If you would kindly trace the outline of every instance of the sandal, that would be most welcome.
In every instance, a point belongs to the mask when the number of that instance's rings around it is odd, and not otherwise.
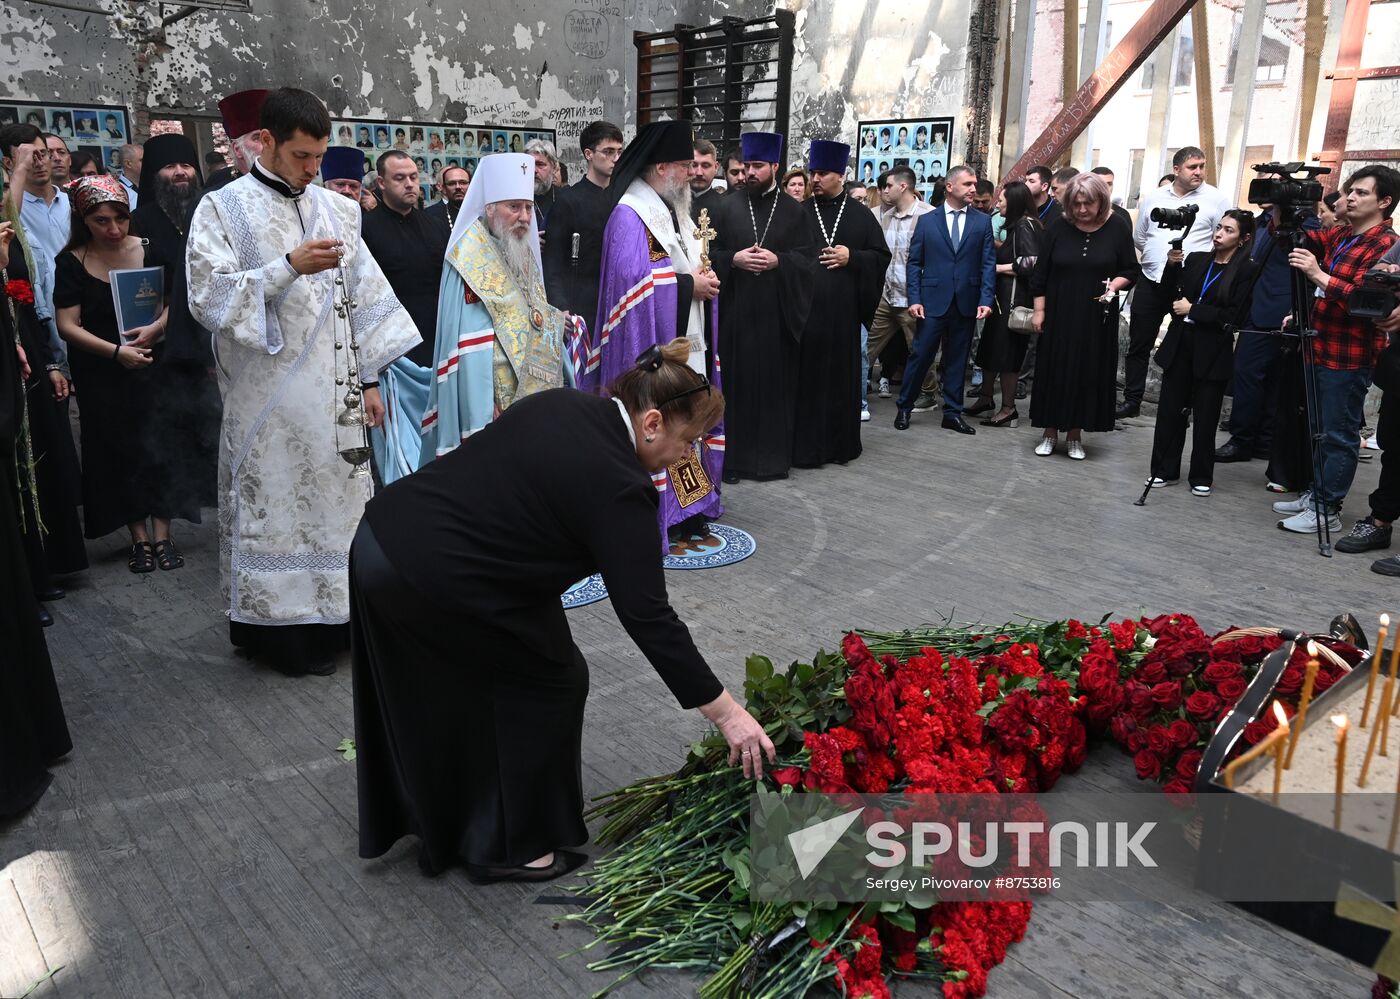
[[[181,568],[186,563],[171,538],[155,542],[154,549],[155,558],[161,570],[166,571]]]
[[[152,545],[149,541],[140,541],[132,544],[128,559],[128,567],[131,572],[139,574],[152,572],[155,568],[155,562]]]

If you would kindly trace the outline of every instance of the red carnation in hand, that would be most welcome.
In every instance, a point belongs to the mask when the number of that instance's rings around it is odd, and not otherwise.
[[[33,288],[29,280],[8,280],[5,285],[5,294],[11,299],[24,304],[33,304],[35,300]]]

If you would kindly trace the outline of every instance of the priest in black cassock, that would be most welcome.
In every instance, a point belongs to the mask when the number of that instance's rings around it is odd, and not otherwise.
[[[845,194],[845,172],[850,152],[848,144],[813,139],[809,152],[809,168],[815,193],[803,206],[810,240],[816,243],[819,275],[815,283],[810,314],[800,343],[798,390],[795,401],[793,464],[799,467],[818,467],[829,462],[845,463],[860,456],[861,366],[860,328],[869,326],[880,300],[891,254],[881,226],[867,206]]]
[[[791,465],[800,340],[807,323],[817,273],[816,248],[799,203],[777,187],[784,137],[775,133],[751,132],[740,137],[745,167],[745,188],[722,201],[720,217],[711,223],[718,234],[711,248],[712,265],[721,280],[719,354],[723,370],[727,420],[725,482],[786,478]]]
[[[217,506],[217,470],[222,406],[216,380],[210,334],[190,314],[185,260],[189,222],[203,189],[195,146],[183,134],[173,133],[155,136],[145,143],[137,207],[130,218],[132,231],[148,240],[152,257],[165,267],[170,283],[168,326],[159,361],[161,393],[158,404],[168,415],[155,423],[175,438],[149,442],[169,455],[172,486],[179,492],[171,497],[174,510]]]
[[[623,147],[622,131],[608,121],[594,121],[580,133],[580,144],[586,164],[586,173],[575,185],[559,190],[550,214],[550,237],[541,248],[544,283],[549,304],[563,311],[584,317],[591,324],[599,309],[599,291],[604,231],[617,199],[610,190],[611,179]]]

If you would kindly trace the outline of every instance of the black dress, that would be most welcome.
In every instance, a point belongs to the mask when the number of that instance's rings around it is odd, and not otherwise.
[[[158,394],[163,391],[160,346],[156,347],[155,362],[141,369],[127,369],[109,353],[97,354],[72,346],[69,356],[79,408],[85,536],[93,540],[146,517],[200,521],[199,505],[178,485],[171,452],[171,436],[162,422]],[[115,346],[119,343],[110,284],[91,275],[72,252],[63,252],[56,263],[55,308],[79,307],[79,324],[90,333]],[[157,266],[159,262],[147,253],[144,266]],[[167,272],[166,287],[170,286],[171,275]]]
[[[996,281],[996,304],[992,314],[984,323],[975,360],[976,365],[983,370],[989,398],[991,385],[986,373],[1020,371],[1028,349],[1030,333],[1010,330],[1008,323],[1010,310],[1013,305],[1032,306],[1030,282],[1031,267],[1018,267],[1015,275],[998,273]],[[1023,218],[1018,221],[996,252],[996,264],[1016,264],[1017,260],[1037,257],[1043,237],[1043,229],[1035,219]]]
[[[435,873],[455,864],[517,865],[586,840],[581,779],[581,737],[588,668],[572,639],[559,596],[574,581],[600,571],[621,623],[683,706],[697,707],[723,691],[668,602],[659,552],[658,494],[639,461],[615,401],[560,388],[525,398],[452,452],[387,487],[368,504],[351,552],[351,622],[361,857],[379,857],[406,834],[421,837],[421,868]]]
[[[19,484],[16,477],[16,442],[20,431],[22,386],[8,301],[0,290],[0,631],[5,645],[0,657],[0,820],[20,816],[39,799],[51,780],[46,765],[69,752],[72,746],[38,614],[20,530]]]
[[[1032,295],[1047,298],[1044,328],[1038,341],[1030,416],[1034,427],[1106,432],[1114,430],[1119,314],[1118,302],[1106,307],[1096,300],[1105,292],[1105,281],[1119,277],[1135,282],[1140,272],[1129,227],[1112,214],[1098,230],[1087,234],[1062,217],[1049,224],[1031,281]]]

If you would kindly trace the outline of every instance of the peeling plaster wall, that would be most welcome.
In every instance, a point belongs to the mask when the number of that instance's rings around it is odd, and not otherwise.
[[[955,120],[953,157],[962,158],[965,152],[967,57],[970,0],[928,0],[927,4],[854,0],[779,0],[778,5],[796,13],[796,37],[791,100],[790,159],[804,157],[807,139],[826,138],[855,144],[858,120],[951,116]]]
[[[216,100],[228,93],[255,86],[296,85],[323,96],[334,116],[529,124],[555,128],[566,161],[582,165],[576,137],[583,126],[599,117],[632,126],[636,64],[632,32],[668,30],[676,23],[705,24],[724,16],[761,17],[772,8],[761,0],[481,0],[440,4],[393,2],[371,5],[352,0],[253,0],[253,14],[203,11],[168,28],[160,43],[156,5],[116,0],[81,0],[115,12],[106,18],[8,0],[0,8],[0,91],[15,99],[81,103],[102,101],[160,113],[216,113]]]
[[[566,161],[581,164],[576,138],[585,123],[602,117],[630,127],[634,124],[636,59],[631,33],[670,30],[676,23],[707,24],[726,16],[761,17],[773,10],[769,0],[482,0],[434,5],[400,1],[371,5],[354,0],[254,0],[251,15],[203,11],[166,29],[162,38],[155,4],[123,0],[77,0],[115,12],[106,18],[8,0],[0,8],[0,91],[18,100],[117,103],[158,113],[213,114],[222,95],[253,86],[297,85],[323,96],[335,116],[530,124],[556,128]],[[924,5],[862,0],[777,0],[797,14],[789,149],[798,159],[810,138],[836,138],[853,143],[858,119],[951,115],[960,122],[954,137],[958,155],[962,153],[969,0],[932,0]]]

